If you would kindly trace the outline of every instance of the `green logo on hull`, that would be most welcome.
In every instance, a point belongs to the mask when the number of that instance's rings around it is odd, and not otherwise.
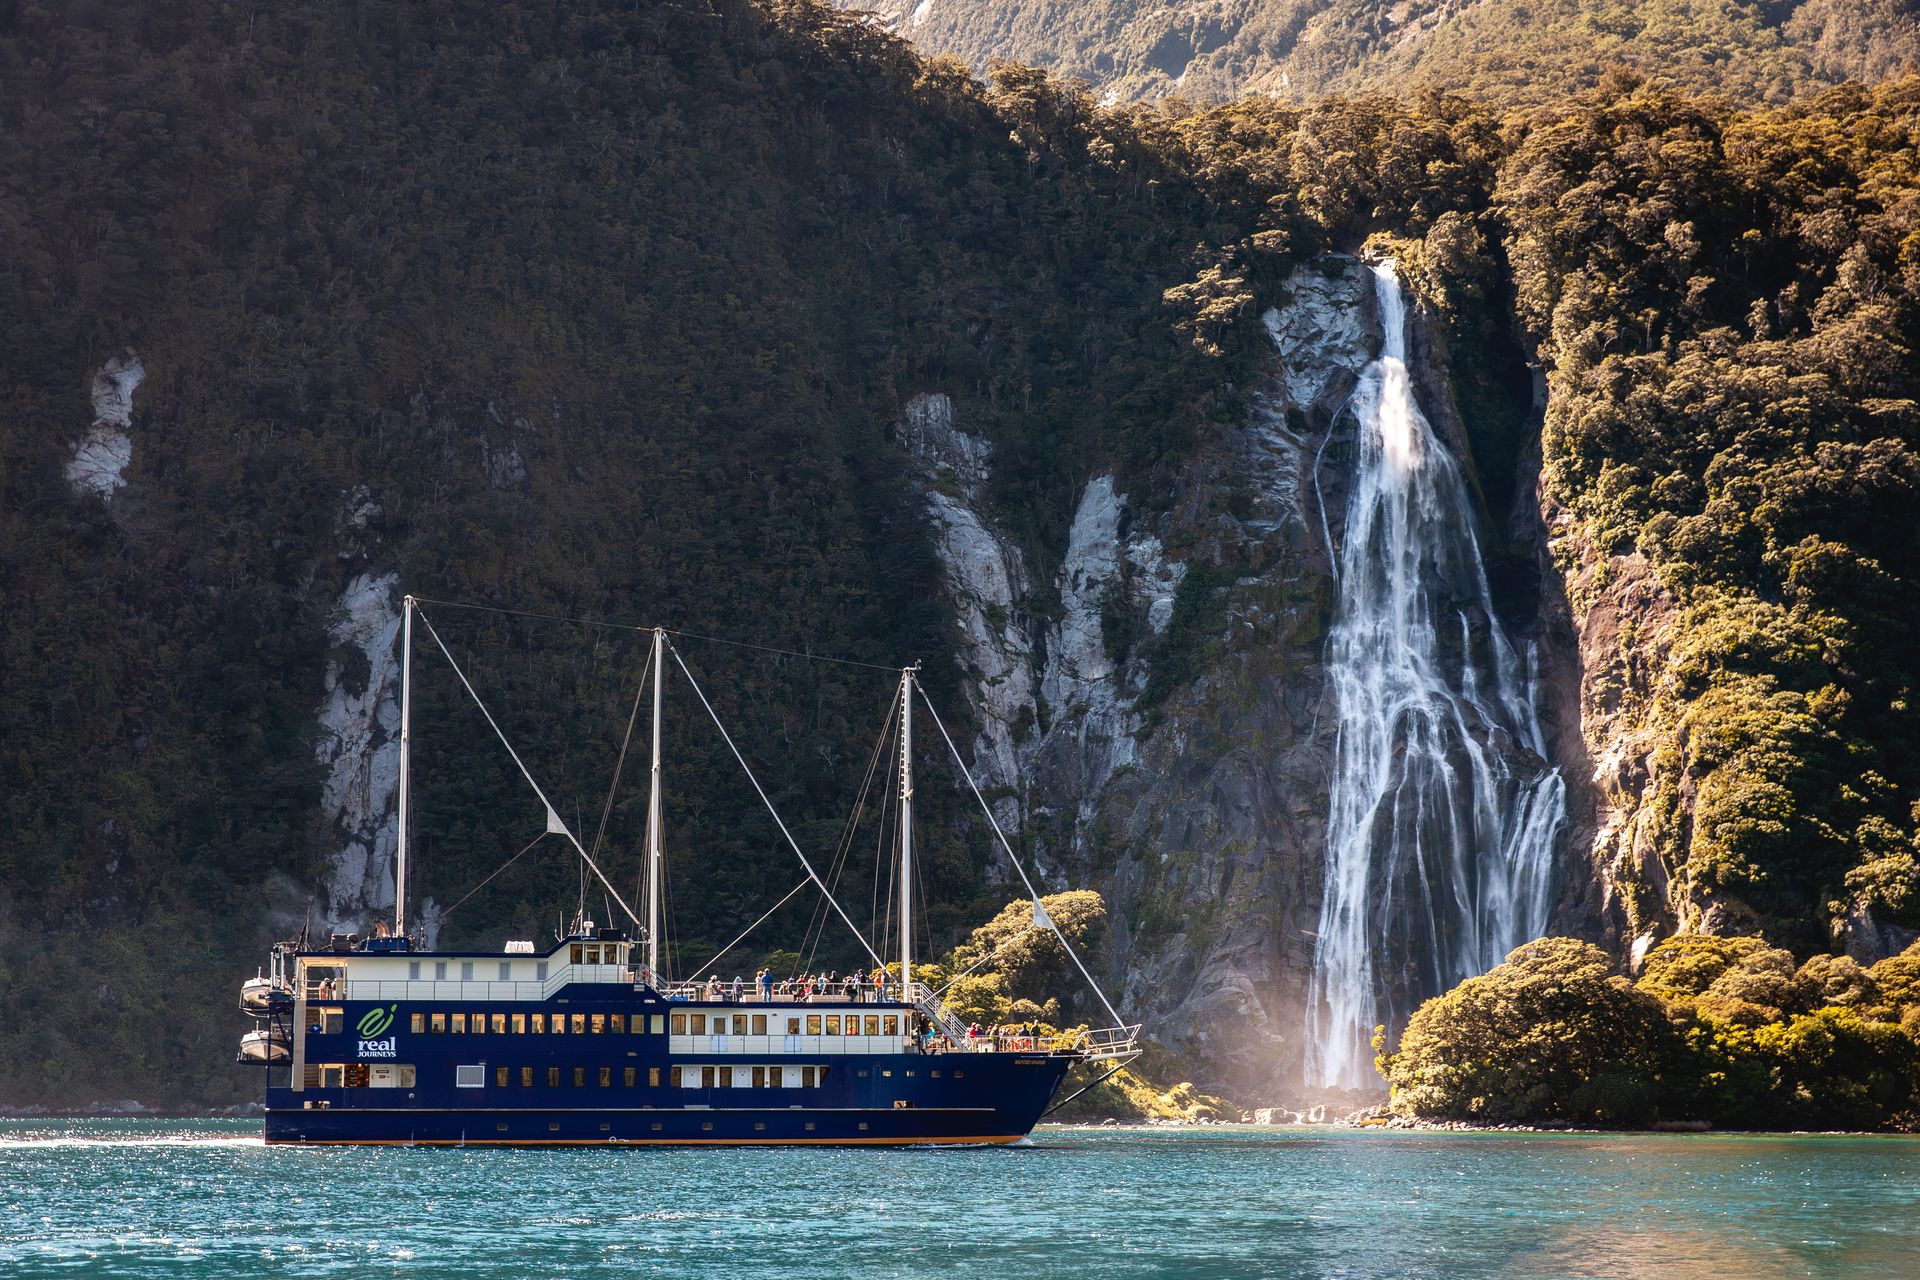
[[[397,1012],[397,1004],[384,1008],[375,1007],[364,1014],[357,1025],[359,1036],[363,1039],[374,1039],[380,1037],[393,1025]]]

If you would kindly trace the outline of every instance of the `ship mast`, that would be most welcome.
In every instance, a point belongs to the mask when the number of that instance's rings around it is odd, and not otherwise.
[[[653,632],[653,670],[650,789],[647,832],[647,889],[646,893],[648,982],[657,985],[660,981],[660,937],[662,858],[662,702],[664,671],[665,629],[656,627]]]
[[[397,793],[397,833],[395,865],[394,935],[403,939],[406,935],[406,873],[410,808],[410,713],[412,633],[415,598],[409,593],[403,597],[402,644],[402,665],[400,689],[399,765]]]
[[[900,842],[900,895],[899,899],[901,980],[903,997],[911,1004],[912,922],[912,859],[914,786],[911,751],[912,739],[912,695],[918,664],[903,668],[901,677]]]

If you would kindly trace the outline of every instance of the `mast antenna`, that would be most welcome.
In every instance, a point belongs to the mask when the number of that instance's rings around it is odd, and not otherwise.
[[[912,875],[914,783],[912,761],[912,695],[919,666],[918,662],[902,669],[901,680],[900,839],[900,949],[902,993],[908,1003],[912,1004],[911,973],[913,945],[912,930]]]
[[[400,695],[399,762],[397,797],[397,833],[395,865],[394,935],[398,937],[406,937],[406,898],[410,797],[410,713],[412,634],[415,597],[407,593],[403,598],[402,643],[402,663]]]
[[[647,874],[646,915],[648,984],[660,984],[660,929],[662,886],[662,704],[663,698],[665,629],[657,626],[653,632],[653,656],[654,679],[652,695],[651,754],[650,788],[647,833]]]

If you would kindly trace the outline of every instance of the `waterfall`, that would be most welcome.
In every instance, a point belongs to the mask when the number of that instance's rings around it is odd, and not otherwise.
[[[1384,334],[1381,355],[1363,371],[1351,403],[1358,430],[1342,536],[1335,558],[1337,604],[1328,660],[1338,721],[1331,783],[1324,893],[1306,1013],[1306,1080],[1310,1085],[1351,1088],[1377,1084],[1369,1041],[1375,1024],[1402,1024],[1416,1002],[1496,965],[1509,950],[1545,931],[1554,845],[1564,820],[1565,784],[1550,761],[1537,711],[1535,654],[1518,655],[1493,612],[1466,485],[1458,464],[1436,438],[1412,394],[1405,360],[1406,302],[1392,262],[1372,267]]]

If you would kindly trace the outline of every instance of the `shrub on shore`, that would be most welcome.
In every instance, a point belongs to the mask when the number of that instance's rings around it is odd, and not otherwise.
[[[1411,1117],[1508,1123],[1557,1122],[1611,1126],[1687,1120],[1744,1128],[1909,1129],[1920,1127],[1920,943],[1866,970],[1847,957],[1815,956],[1803,964],[1759,938],[1687,935],[1669,939],[1648,954],[1637,982],[1613,971],[1611,957],[1593,945],[1567,938],[1545,938],[1516,949],[1495,969],[1427,1002],[1414,1014],[1396,1050],[1379,1059],[1397,1113]]]

